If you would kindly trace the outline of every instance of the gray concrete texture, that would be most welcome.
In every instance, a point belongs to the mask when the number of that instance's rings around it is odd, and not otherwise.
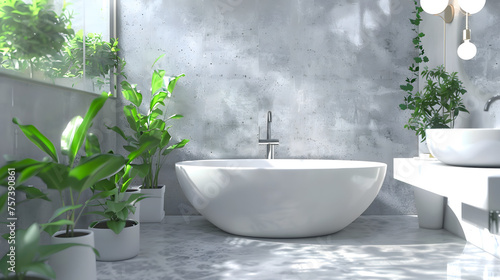
[[[276,158],[307,158],[380,161],[388,164],[388,173],[380,194],[364,214],[415,214],[413,195],[410,187],[393,180],[392,159],[396,157],[411,157],[417,155],[417,140],[415,135],[403,127],[409,115],[398,108],[404,96],[399,87],[409,73],[407,69],[415,54],[411,40],[413,36],[409,19],[412,15],[414,1],[384,0],[348,0],[342,1],[314,0],[216,0],[150,1],[118,1],[118,26],[122,55],[126,58],[128,81],[137,84],[144,94],[149,91],[153,61],[162,54],[167,54],[157,65],[169,75],[186,74],[179,82],[168,107],[169,114],[177,113],[186,116],[174,122],[171,131],[174,139],[188,138],[192,141],[182,150],[177,150],[170,155],[160,177],[166,186],[166,214],[196,214],[184,197],[174,173],[174,163],[182,160],[232,158],[263,158],[266,147],[257,145],[259,137],[265,137],[267,111],[273,111],[273,137],[281,141],[276,150]],[[122,127],[127,125],[123,115],[119,113],[117,121]],[[121,107],[125,100],[119,96],[117,103]]]

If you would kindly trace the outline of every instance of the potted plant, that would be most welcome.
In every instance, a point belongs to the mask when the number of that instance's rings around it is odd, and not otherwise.
[[[413,62],[409,67],[411,74],[400,87],[406,94],[403,103],[399,105],[401,110],[411,110],[411,115],[407,123],[404,127],[410,130],[415,131],[421,142],[425,142],[425,130],[428,128],[453,128],[455,120],[460,112],[468,112],[463,104],[462,95],[467,92],[463,87],[462,83],[458,78],[456,72],[448,73],[443,65],[430,70],[426,66],[425,70],[420,73],[420,63],[427,63],[429,60],[425,53],[421,40],[426,35],[419,31],[419,26],[422,21],[420,13],[424,11],[418,4],[417,0],[414,0],[415,12],[414,10],[415,18],[410,19],[415,36],[412,40],[414,47],[417,51],[417,55],[413,58]],[[427,81],[423,91],[418,91],[418,87],[414,84],[418,81],[419,76]]]
[[[454,128],[455,121],[460,112],[468,112],[463,102],[462,96],[467,92],[463,86],[462,82],[457,78],[457,72],[448,73],[442,65],[430,70],[426,66],[421,76],[427,81],[422,91],[418,91],[414,94],[408,96],[405,104],[400,105],[402,109],[408,109],[412,110],[411,116],[408,121],[405,127],[416,132],[416,134],[420,136],[422,140],[425,140],[425,130],[429,128]]]
[[[170,78],[165,76],[166,70],[154,70],[151,83],[151,100],[149,104],[143,104],[143,97],[140,91],[133,85],[126,81],[121,82],[123,97],[131,103],[124,106],[123,111],[132,133],[128,135],[117,126],[110,128],[121,136],[128,143],[123,147],[129,151],[133,151],[142,145],[144,141],[154,138],[158,140],[157,144],[151,146],[140,155],[142,161],[148,168],[141,187],[142,193],[150,196],[141,203],[140,218],[140,222],[159,222],[165,217],[164,204],[165,185],[161,185],[158,181],[161,168],[165,161],[168,154],[174,150],[184,147],[190,140],[184,139],[174,145],[169,145],[172,138],[168,130],[172,127],[167,125],[165,121],[182,118],[182,115],[175,114],[165,119],[162,118],[165,112],[160,108],[165,105],[165,100],[171,97],[172,93],[179,78],[186,76],[183,74]],[[144,114],[139,112],[144,109],[148,112]],[[154,65],[161,57],[155,61]]]
[[[106,219],[94,222],[90,225],[90,229],[93,230],[95,237],[95,247],[101,253],[96,260],[105,261],[115,261],[127,259],[135,257],[139,253],[140,233],[140,225],[137,219],[129,217],[129,214],[134,214],[136,210],[135,205],[141,200],[145,198],[138,189],[128,189],[133,178],[140,174],[144,174],[147,169],[147,165],[127,163],[124,168],[109,179],[104,179],[98,182],[91,188],[95,195],[97,206],[101,208],[101,210],[91,212],[87,214],[98,214]],[[128,157],[130,163],[132,161],[151,145],[156,145],[157,140],[153,138],[149,141],[144,141],[142,146],[130,153]],[[92,141],[88,141],[93,145],[92,150],[100,153],[100,148],[96,138]]]
[[[124,167],[128,160],[122,156],[113,154],[92,154],[77,160],[77,155],[84,144],[93,120],[110,95],[104,92],[101,96],[93,100],[84,118],[77,116],[71,120],[62,134],[61,141],[61,153],[65,158],[60,158],[53,143],[35,127],[31,125],[22,125],[18,119],[13,120],[29,140],[33,142],[40,150],[46,153],[48,157],[40,161],[32,159],[24,159],[12,162],[0,169],[0,180],[5,180],[7,168],[15,168],[18,175],[16,184],[20,185],[28,179],[34,177],[40,178],[49,188],[58,192],[62,207],[57,209],[49,221],[50,225],[43,229],[52,236],[51,244],[78,243],[85,244],[89,247],[93,247],[94,243],[93,231],[89,230],[75,229],[75,225],[85,209],[91,200],[85,200],[83,195],[85,191],[98,182],[113,175]],[[80,246],[70,248],[53,255],[50,259],[50,263],[56,273],[58,279],[80,279],[85,280],[96,279],[95,253],[89,248]],[[65,226],[65,230],[57,231],[61,226]],[[90,146],[86,145],[88,152]]]
[[[41,235],[43,228],[52,224],[39,225],[34,223],[26,229],[19,229],[15,230],[15,244],[9,239],[10,233],[3,236],[9,244],[16,245],[8,248],[8,250],[0,261],[0,271],[4,276],[5,279],[18,280],[43,280],[56,278],[56,273],[47,262],[50,257],[55,254],[62,251],[75,246],[81,246],[81,244],[72,243],[56,244],[40,244]],[[10,261],[12,255],[15,255],[15,261]]]
[[[43,71],[51,69],[51,61],[53,57],[60,55],[63,48],[68,38],[74,34],[74,30],[70,28],[70,18],[65,12],[65,6],[59,15],[49,8],[46,0],[33,0],[31,4],[21,0],[5,0],[0,2],[0,61],[3,68],[18,70],[23,70],[28,69],[31,78],[33,75],[33,71],[35,67]]]

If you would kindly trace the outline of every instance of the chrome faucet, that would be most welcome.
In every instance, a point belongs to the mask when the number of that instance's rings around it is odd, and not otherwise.
[[[493,97],[488,100],[485,105],[484,110],[484,111],[488,111],[491,104],[493,102],[496,100],[500,99],[500,95],[497,95]]]
[[[266,158],[269,159],[274,159],[274,147],[279,144],[279,140],[277,139],[271,139],[271,132],[272,112],[268,110],[267,119],[267,139],[259,139],[259,144],[262,145],[267,145],[267,149]]]

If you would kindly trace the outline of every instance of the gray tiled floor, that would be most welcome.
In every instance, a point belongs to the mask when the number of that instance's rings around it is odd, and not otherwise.
[[[302,239],[261,239],[236,236],[221,231],[202,217],[167,216],[162,223],[141,225],[141,252],[136,258],[119,262],[98,262],[98,280],[111,280],[146,279],[150,280],[169,279],[225,279],[229,280],[256,279],[260,280],[269,279],[311,280],[328,279],[500,279],[500,260],[444,230],[427,230],[418,228],[417,218],[413,216],[362,216],[344,230],[328,236]]]

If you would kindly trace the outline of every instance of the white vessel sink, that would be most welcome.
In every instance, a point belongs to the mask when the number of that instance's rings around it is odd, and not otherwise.
[[[451,165],[475,167],[500,167],[500,128],[462,128],[458,129],[427,129],[426,134],[428,147],[433,156],[443,163]]]

